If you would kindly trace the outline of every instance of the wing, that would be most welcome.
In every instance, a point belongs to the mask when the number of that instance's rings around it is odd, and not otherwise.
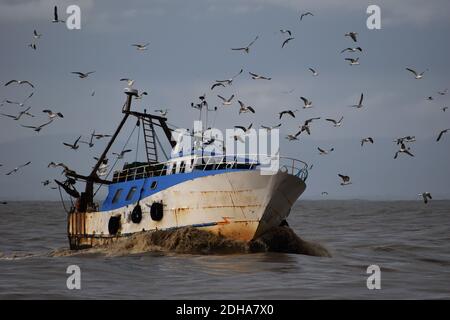
[[[239,100],[238,101],[238,102],[243,109],[245,106],[243,102]]]
[[[250,106],[246,108],[251,111],[253,113],[255,113],[255,110]]]
[[[131,149],[125,149],[127,150],[123,150],[122,153],[123,154],[128,153],[132,151]]]
[[[85,74],[81,72],[71,72],[72,74],[76,74],[82,76]]]
[[[254,44],[259,37],[260,36],[256,36],[255,39],[246,47],[249,47]]]
[[[216,83],[211,86],[211,89],[212,91],[215,87],[220,86],[225,87],[225,85],[221,83]]]
[[[21,168],[29,165],[33,162],[29,161],[28,162],[18,167]]]
[[[318,147],[317,149],[320,151],[318,152],[325,153],[325,150],[321,149],[323,148]]]
[[[300,97],[300,99],[304,102],[305,106],[308,102],[308,100],[304,97]]]
[[[19,81],[15,80],[11,80],[7,82],[4,86],[7,86],[13,83],[17,83]]]
[[[331,122],[335,124],[337,123],[337,121],[333,119],[324,119],[327,121]]]
[[[221,100],[225,102],[227,100],[225,98],[219,95],[217,95]]]
[[[417,76],[417,72],[412,69],[408,68],[406,68],[406,70],[411,72],[412,73],[416,76]]]
[[[57,6],[54,6],[54,20],[57,21],[58,21],[58,11]]]
[[[289,110],[288,112],[287,110],[287,114],[291,115],[294,119],[295,117],[295,116],[294,112]]]
[[[246,131],[246,128],[242,126],[234,126],[235,128],[240,129],[244,131]]]
[[[445,132],[445,130],[444,130],[440,132],[438,136],[436,141],[440,141],[440,140],[442,136]]]
[[[83,136],[80,136],[75,140],[74,145],[78,145],[77,144],[81,138]]]
[[[360,97],[359,104],[360,106],[362,104],[363,100],[363,92]]]
[[[260,76],[254,73],[250,72],[248,73],[254,77],[258,77]]]
[[[308,68],[312,73],[316,73],[316,71],[312,68]]]
[[[244,50],[247,48],[231,48],[231,50]]]
[[[1,113],[1,115],[9,117],[14,119],[17,117],[15,116],[10,115],[2,113]]]
[[[233,79],[240,75],[243,71],[242,67],[239,72],[235,75],[231,78]]]

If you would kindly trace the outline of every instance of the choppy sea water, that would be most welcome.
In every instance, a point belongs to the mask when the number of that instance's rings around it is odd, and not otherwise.
[[[251,250],[205,237],[189,230],[176,234],[164,235],[155,241],[144,243],[142,239],[135,239],[118,247],[74,253],[69,251],[66,233],[66,215],[59,203],[37,202],[15,202],[0,206],[0,299],[93,299],[97,298],[128,299],[385,299],[450,299],[450,201],[431,201],[427,206],[419,201],[374,202],[368,201],[300,201],[294,207],[288,220],[291,228],[300,238],[300,251],[314,255],[273,252],[250,253]],[[67,277],[66,270],[69,265],[78,265],[81,270],[81,290],[68,290],[66,284]],[[381,290],[367,290],[367,267],[374,264],[381,268]],[[196,250],[185,250],[187,237],[195,240]],[[230,253],[221,249],[236,246]]]

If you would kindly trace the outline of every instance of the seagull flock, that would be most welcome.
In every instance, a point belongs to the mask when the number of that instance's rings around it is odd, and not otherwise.
[[[47,121],[33,124],[21,123],[38,117],[31,112],[32,108],[29,103],[35,92],[35,85],[30,80],[9,80],[4,85],[5,87],[16,86],[32,89],[24,97],[15,100],[5,99],[0,104],[1,109],[7,106],[15,107],[9,112],[0,112],[1,116],[17,121],[21,127],[31,129],[38,133],[58,119],[64,119],[64,114],[46,107],[41,110],[46,115]],[[237,115],[250,114],[256,114],[258,109],[234,93],[228,96],[217,91],[232,86],[236,79],[244,76],[244,68],[240,68],[233,76],[213,82],[209,89],[219,100],[219,104],[227,108],[232,108],[237,101],[238,107]],[[274,129],[282,127],[284,121],[296,121],[299,110],[307,111],[315,106],[309,97],[300,96],[298,107],[280,110],[276,114],[280,122],[273,125],[261,125],[261,128],[269,132]],[[343,38],[348,38],[351,43],[338,52],[351,56],[343,57],[350,66],[360,66],[360,57],[350,55],[359,54],[365,52],[359,44],[359,36],[357,32],[351,31],[343,34]],[[94,148],[94,140],[111,137],[111,135],[96,133],[95,130],[85,139],[79,134],[73,142],[62,141],[63,146],[76,152],[83,143],[89,148]],[[323,117],[312,117],[300,122],[297,131],[284,135],[288,141],[299,141],[303,135],[311,135],[313,123]],[[415,136],[398,137],[394,141],[398,147],[392,159],[398,159],[402,154],[411,157],[415,156],[410,146],[416,140]],[[240,46],[230,47],[231,51],[250,55],[258,51],[260,35],[256,35]],[[281,50],[292,50],[291,43],[296,41],[293,30],[281,28],[278,34],[284,37],[280,43]],[[218,106],[210,110],[204,93],[196,103],[191,102],[190,106],[195,109],[200,110],[206,109],[212,111],[218,111]],[[251,79],[257,81],[273,81],[271,76],[246,70],[245,74]],[[418,71],[408,66],[404,69],[411,74],[415,80],[423,79],[428,69]],[[76,76],[80,79],[95,77],[95,71],[72,71],[71,74]],[[34,29],[32,33],[33,42],[28,45],[33,51],[38,49],[37,43],[43,35]],[[15,174],[33,163],[29,161],[18,165],[4,174],[8,176]],[[341,115],[338,119],[324,118],[324,120],[337,128],[342,127],[345,118]],[[299,23],[305,23],[304,20],[314,19],[314,15],[311,11],[298,12]],[[75,172],[63,163],[56,163],[52,161],[48,164],[49,168],[62,168],[64,173]],[[352,184],[350,176],[343,173],[337,173],[341,186],[346,186]],[[130,44],[136,50],[142,52],[149,50],[150,42],[143,42]],[[361,93],[355,104],[349,106],[357,110],[364,109],[364,93]],[[334,147],[325,148],[318,146],[317,150],[321,156],[328,156],[332,153],[336,152]],[[108,172],[108,159],[105,159],[98,170],[98,176],[105,176]],[[124,149],[119,152],[112,153],[118,160],[123,158],[133,150]],[[361,147],[376,142],[372,137],[364,137],[360,139]],[[57,6],[54,6],[52,23],[65,22],[59,18]],[[253,127],[253,122],[248,125],[234,126],[245,134]],[[450,132],[450,127],[438,132],[436,142],[441,142],[445,134]],[[120,82],[126,82],[128,90],[132,88],[135,81],[129,78],[121,78]],[[169,108],[161,108],[153,110],[165,118],[168,114]],[[429,192],[423,192],[418,195],[427,203],[432,197]],[[318,77],[319,73],[315,67],[309,67],[308,70],[313,77]],[[42,185],[56,189],[49,179],[41,181]],[[215,143],[215,137],[203,142],[204,146]],[[234,139],[244,143],[243,135],[235,134]],[[448,89],[436,91],[439,96],[446,96]],[[140,100],[149,93],[143,91],[136,98]],[[429,96],[426,100],[433,101],[435,97]],[[444,106],[440,109],[444,112],[449,108]],[[289,94],[293,93],[294,89],[283,93]],[[329,195],[324,190],[321,195]],[[65,182],[72,185],[73,180]],[[91,96],[95,96],[95,91],[92,91]]]

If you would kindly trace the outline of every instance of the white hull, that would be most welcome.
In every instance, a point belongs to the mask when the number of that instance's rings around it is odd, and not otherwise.
[[[197,178],[177,184],[145,198],[140,201],[142,212],[142,220],[138,223],[134,223],[131,219],[131,214],[137,203],[109,211],[86,213],[75,213],[69,220],[69,237],[71,241],[71,247],[88,247],[103,243],[107,240],[144,231],[164,230],[190,226],[197,227],[229,238],[248,241],[262,234],[273,226],[277,226],[288,217],[292,206],[305,189],[306,185],[300,178],[281,171],[273,175],[261,175],[259,170],[245,170],[216,174]],[[159,221],[152,220],[150,213],[151,203],[163,201],[163,218]],[[120,228],[117,234],[111,235],[108,230],[108,224],[112,216],[120,216]]]

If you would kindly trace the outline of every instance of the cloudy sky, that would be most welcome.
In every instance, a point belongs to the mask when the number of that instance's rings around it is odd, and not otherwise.
[[[77,152],[64,148],[62,141],[71,142],[81,135],[87,138],[91,130],[110,134],[120,119],[124,84],[118,81],[125,76],[135,79],[135,86],[150,94],[134,106],[137,110],[169,108],[169,122],[188,129],[199,114],[188,105],[205,92],[211,106],[220,105],[217,95],[229,96],[233,94],[256,109],[256,114],[238,115],[237,102],[231,107],[220,107],[216,114],[210,114],[210,125],[223,129],[238,125],[278,125],[277,113],[284,109],[300,109],[295,119],[283,119],[281,153],[313,163],[304,198],[320,198],[321,191],[328,191],[330,198],[397,199],[417,199],[417,192],[429,191],[440,199],[450,199],[450,135],[438,143],[434,140],[441,129],[450,128],[450,111],[444,112],[440,108],[450,105],[449,95],[440,96],[436,92],[450,87],[450,45],[448,41],[450,4],[447,0],[419,1],[413,0],[368,2],[359,0],[325,1],[268,0],[130,1],[93,1],[1,0],[0,5],[0,98],[19,101],[32,92],[25,86],[2,86],[11,79],[28,79],[36,85],[34,96],[27,102],[36,117],[17,121],[0,116],[0,200],[57,199],[57,192],[41,187],[40,180],[61,178],[58,170],[46,168],[50,161],[62,161],[80,172],[88,172],[106,141],[99,141],[92,150],[83,144]],[[81,9],[81,30],[68,30],[64,23],[51,24],[53,7],[57,3],[62,19],[68,5],[77,4]],[[414,159],[402,154],[398,160],[392,159],[397,147],[391,140],[404,135],[415,135],[418,141],[411,145]],[[313,124],[311,136],[301,135],[300,141],[288,142],[283,136],[296,132],[301,121],[319,115],[321,120]],[[38,134],[19,125],[35,125],[47,121],[42,110],[48,108],[65,114]],[[381,7],[381,30],[368,30],[366,9],[371,3]],[[356,45],[344,34],[350,31],[358,32],[362,54],[339,54],[342,49]],[[214,80],[229,78],[242,68],[246,71],[229,87],[209,90]],[[229,49],[249,43],[257,34],[259,38],[248,55]],[[353,184],[344,188],[339,185],[337,173],[350,174]],[[12,176],[4,176],[11,168],[31,160],[33,164]],[[411,67],[420,71],[428,69],[423,80],[416,80],[404,67]],[[290,29],[295,39],[282,49],[281,44],[285,38],[280,29]],[[322,118],[337,118],[344,116],[343,127],[334,128]],[[314,109],[302,110],[300,95],[313,100]],[[271,81],[251,80],[248,71],[273,77]],[[33,42],[33,29],[42,34],[35,51],[27,46]],[[335,152],[328,156],[318,156],[317,146],[325,148],[335,147]],[[0,113],[15,114],[20,108],[6,104],[0,108]],[[78,79],[71,71],[97,71],[86,79]],[[360,56],[361,66],[349,66],[344,57]],[[130,44],[150,42],[148,51],[138,52]],[[360,110],[350,108],[364,92],[364,108]],[[375,145],[360,146],[360,139],[369,136],[375,138]],[[310,11],[315,14],[299,21],[299,11]],[[129,125],[119,140],[124,142],[133,128]],[[312,77],[307,67],[316,68],[320,76]],[[427,96],[434,96],[434,101],[426,101]],[[125,159],[133,162],[134,155]]]

